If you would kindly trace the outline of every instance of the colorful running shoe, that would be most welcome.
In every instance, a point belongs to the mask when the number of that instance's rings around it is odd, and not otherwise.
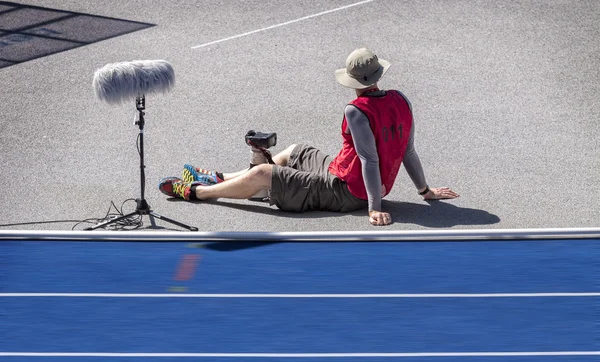
[[[179,178],[175,177],[164,177],[159,183],[159,190],[164,194],[170,197],[179,197],[189,201],[190,197],[191,187],[195,185],[205,185],[200,182],[193,182],[191,183],[185,182]]]
[[[222,177],[218,172],[197,168],[189,164],[185,164],[182,173],[183,180],[186,182],[194,182],[196,181],[204,183],[206,185],[213,185],[224,181]]]

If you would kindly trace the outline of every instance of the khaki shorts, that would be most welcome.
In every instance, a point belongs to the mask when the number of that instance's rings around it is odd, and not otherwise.
[[[283,211],[298,212],[317,210],[340,212],[349,212],[367,207],[369,202],[356,197],[349,192],[345,183],[335,176],[329,173],[328,168],[332,158],[314,147],[299,144],[292,151],[287,166],[274,165],[272,173],[272,187],[270,193],[270,204],[275,205]]]

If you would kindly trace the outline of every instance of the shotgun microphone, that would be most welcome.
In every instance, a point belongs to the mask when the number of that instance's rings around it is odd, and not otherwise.
[[[164,60],[137,60],[129,62],[110,63],[99,69],[94,73],[93,86],[96,97],[110,104],[122,104],[126,102],[140,97],[146,94],[155,93],[166,93],[172,88],[175,82],[175,77],[174,70],[170,63]]]

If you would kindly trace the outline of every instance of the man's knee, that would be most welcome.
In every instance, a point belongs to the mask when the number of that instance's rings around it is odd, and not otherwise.
[[[288,155],[291,154],[291,153],[297,145],[298,144],[292,144],[286,148],[286,152]]]
[[[255,166],[248,171],[248,177],[254,180],[259,183],[261,187],[270,188],[271,184],[272,172],[273,166],[269,164],[261,164]]]

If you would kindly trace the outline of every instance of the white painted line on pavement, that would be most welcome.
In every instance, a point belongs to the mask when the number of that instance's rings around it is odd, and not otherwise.
[[[263,28],[232,36],[218,40],[209,42],[202,44],[191,47],[195,49],[231,40],[272,29],[284,26],[305,20],[313,18],[335,12],[375,1],[373,0],[366,0],[355,3],[322,12],[282,23],[277,24]]]

